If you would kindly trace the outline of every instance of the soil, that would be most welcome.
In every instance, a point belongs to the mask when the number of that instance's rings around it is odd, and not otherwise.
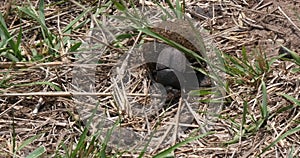
[[[62,62],[62,58],[57,58],[56,62],[43,64],[33,63],[17,63],[9,64],[6,58],[0,56],[0,81],[4,86],[0,87],[0,153],[0,157],[8,157],[12,156],[13,141],[12,136],[14,131],[16,135],[17,146],[29,138],[41,134],[41,137],[16,154],[22,157],[42,145],[46,147],[47,151],[44,157],[51,157],[62,143],[68,144],[70,148],[79,138],[83,128],[83,123],[79,120],[75,104],[70,95],[62,95],[6,96],[1,93],[12,93],[47,92],[56,91],[53,86],[36,84],[25,87],[9,86],[16,84],[26,84],[41,81],[48,81],[62,88],[62,91],[68,91],[72,78],[72,65]],[[201,23],[203,27],[209,31],[210,35],[219,49],[227,54],[240,57],[244,46],[249,53],[255,50],[259,50],[270,58],[278,55],[281,44],[299,54],[300,50],[300,8],[300,2],[296,0],[263,0],[241,1],[231,0],[226,1],[204,0],[198,1],[186,0],[186,14]],[[252,135],[241,138],[238,143],[228,144],[224,147],[224,143],[234,138],[234,132],[229,129],[235,125],[235,120],[218,121],[219,129],[216,129],[216,134],[204,140],[200,140],[195,143],[187,144],[175,151],[176,156],[229,157],[257,157],[264,147],[270,144],[277,138],[277,134],[297,126],[288,121],[295,123],[299,118],[299,107],[270,118],[268,125],[271,129],[262,128]],[[277,94],[284,93],[299,99],[299,74],[294,74],[290,71],[291,63],[283,61],[277,61],[272,68],[272,73],[266,74],[267,82],[269,107],[273,113],[282,108],[293,103]],[[249,102],[249,108],[255,117],[261,113],[255,100],[261,96],[255,96],[259,86],[246,77],[242,80],[252,85],[237,85],[229,78],[230,88],[235,92],[230,96],[231,102],[223,111],[224,117],[242,116],[244,101]],[[97,89],[101,92],[111,85],[109,79],[110,71],[115,65],[114,61],[121,55],[117,54],[106,54],[101,58],[102,62],[97,68]],[[0,1],[0,10],[3,14],[9,29],[13,30],[21,25],[23,30],[36,26],[25,16],[23,20],[30,24],[18,22],[19,17],[15,13],[16,6],[10,1]],[[299,148],[298,137],[298,132],[279,143],[261,157],[272,157],[276,154],[286,158],[292,147]],[[82,10],[75,4],[68,2],[66,6],[53,6],[53,10],[63,10],[74,9],[71,14],[64,14],[62,20],[63,26],[76,18]],[[31,40],[38,41],[41,35],[33,31],[24,33],[24,54],[30,59],[30,51],[28,47],[32,46]],[[126,119],[126,125],[142,131],[140,124],[145,123],[142,118]],[[104,94],[100,98],[104,107],[115,106],[114,102],[106,100],[113,100],[111,95]],[[71,37],[81,40],[81,35],[90,33],[87,26],[75,34],[79,36]],[[46,26],[53,26],[52,30],[58,34],[54,20],[48,20]],[[82,1],[83,5],[90,6],[95,5],[93,1]],[[41,105],[39,112],[35,115],[31,114],[37,105]],[[118,109],[109,111],[107,113],[118,115]],[[52,16],[51,9],[45,11],[47,16]],[[136,82],[143,72],[137,72]],[[13,77],[6,83],[1,81]],[[113,13],[115,8],[106,11]],[[67,55],[71,61],[73,55]],[[295,156],[299,155],[299,151],[295,151]],[[42,52],[43,48],[35,48]],[[253,94],[254,98],[250,98],[249,94]],[[16,0],[16,4],[23,3]],[[179,139],[186,138],[188,134]],[[203,107],[207,105],[200,103]],[[167,6],[163,1],[162,5]],[[35,4],[35,0],[30,0]],[[143,87],[139,85],[135,87]]]
[[[299,10],[300,3],[296,1],[275,1],[267,0],[260,3],[257,1],[250,1],[247,5],[245,2],[229,3],[210,5],[206,8],[199,9],[199,5],[188,7],[188,11],[193,17],[197,18],[199,14],[206,18],[204,24],[205,28],[207,28],[215,38],[221,49],[225,52],[233,54],[239,54],[242,46],[246,46],[247,50],[251,51],[253,48],[262,47],[262,50],[270,56],[277,55],[280,44],[296,52],[299,52],[300,44],[298,39],[300,34],[299,23],[299,18],[296,11]],[[202,12],[197,13],[197,9]]]

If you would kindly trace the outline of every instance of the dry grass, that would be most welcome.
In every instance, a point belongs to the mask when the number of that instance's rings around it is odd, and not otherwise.
[[[266,147],[279,138],[278,142],[260,156],[265,157],[277,157],[299,156],[299,131],[293,132],[281,139],[287,131],[299,128],[299,104],[282,95],[287,94],[299,101],[299,73],[293,73],[292,69],[299,67],[294,60],[275,60],[268,69],[261,61],[267,61],[276,56],[281,44],[299,53],[300,44],[298,39],[300,22],[294,12],[296,8],[300,6],[298,2],[283,1],[239,2],[232,1],[218,2],[207,0],[196,2],[186,0],[186,12],[202,26],[210,32],[210,37],[220,50],[226,54],[237,57],[242,62],[259,65],[263,72],[256,75],[245,70],[245,74],[231,72],[226,75],[227,86],[226,103],[215,124],[214,134],[185,144],[174,151],[175,157],[258,157]],[[52,157],[60,155],[66,156],[66,152],[70,152],[77,147],[84,127],[84,118],[78,116],[78,100],[70,90],[76,88],[72,81],[74,74],[73,68],[77,66],[73,59],[84,51],[70,52],[78,43],[90,39],[99,44],[99,36],[91,34],[90,30],[97,25],[93,18],[107,23],[100,13],[96,13],[96,5],[103,13],[115,14],[119,11],[112,5],[104,6],[105,2],[91,1],[55,1],[45,2],[45,22],[49,31],[58,37],[54,44],[56,49],[49,49],[49,44],[41,42],[44,38],[40,30],[40,24],[18,9],[28,3],[19,1],[13,2],[0,2],[2,13],[9,31],[14,35],[18,35],[18,31],[22,26],[22,42],[20,46],[22,57],[18,62],[13,62],[3,55],[0,56],[0,157],[12,157],[16,149],[27,139],[37,135],[36,139],[21,150],[16,152],[17,156],[23,157],[43,145],[47,150],[43,157]],[[120,57],[133,46],[135,41],[140,41],[138,35],[118,45],[109,45],[107,50],[100,58],[101,63],[97,63],[97,69],[90,72],[96,74],[96,91],[91,98],[86,97],[92,104],[96,96],[100,103],[99,107],[104,109],[113,119],[121,113],[123,117],[122,125],[143,133],[149,132],[148,126],[153,127],[158,124],[156,118],[132,117],[127,108],[121,109],[118,105],[129,105],[134,102],[147,104],[149,96],[149,77],[142,67],[132,72],[126,91],[130,92],[125,98],[117,99],[115,95],[126,90],[113,91],[111,77]],[[201,103],[194,122],[189,124],[189,128],[172,143],[177,143],[191,136],[199,127],[199,121],[205,115],[200,112],[206,110],[208,104]],[[178,102],[163,112],[163,116],[160,120],[163,126],[170,122],[171,118],[178,115]],[[63,32],[64,28],[84,11],[88,12],[72,26],[71,32]],[[268,116],[265,122],[262,110],[263,99],[267,99]],[[101,151],[100,143],[91,146],[84,142],[95,155]],[[224,57],[227,67],[236,67],[235,63]],[[170,146],[163,145],[154,153],[146,155],[150,157]],[[243,54],[243,45],[247,51],[249,60],[242,60]],[[115,155],[115,150],[106,151],[106,155]],[[133,157],[135,153],[126,152],[123,156]],[[39,2],[31,0],[36,9]],[[260,50],[250,54],[256,47]],[[267,97],[264,96],[264,81]],[[34,114],[39,106],[39,113]],[[79,158],[84,153],[78,153]],[[64,38],[69,42],[63,43]],[[157,9],[157,6],[149,6]],[[91,79],[88,77],[81,80]],[[266,53],[266,58],[262,57]],[[158,114],[162,115],[160,110]]]

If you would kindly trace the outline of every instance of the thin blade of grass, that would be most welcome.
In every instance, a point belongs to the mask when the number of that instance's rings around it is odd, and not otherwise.
[[[9,82],[12,78],[13,77],[9,75],[10,73],[10,69],[11,71],[10,67],[7,72],[0,73],[2,75],[2,79],[0,81],[0,88],[3,88],[4,89],[9,87],[8,80]],[[0,90],[0,93],[2,93],[4,92]]]
[[[280,47],[282,47],[291,54],[292,58],[294,59],[296,64],[300,66],[300,56],[296,53],[287,48],[283,46]]]
[[[155,134],[158,128],[161,124],[161,120],[162,121],[160,117],[157,121],[157,122],[154,127],[154,131],[152,132],[151,133],[148,140],[147,141],[139,155],[138,158],[143,158],[143,157],[146,152],[147,148],[152,140],[153,140]]]
[[[214,132],[208,132],[204,134],[203,134],[193,137],[188,138],[183,141],[178,143],[163,151],[155,155],[154,158],[160,158],[165,157],[169,155],[171,153],[176,149],[186,144],[195,140],[200,139],[209,135],[214,134]]]
[[[101,144],[101,148],[100,155],[101,158],[106,158],[106,149],[108,145],[108,143],[113,133],[113,132],[119,124],[120,122],[121,121],[116,121],[113,126],[113,127],[110,128],[106,134],[105,138]]]
[[[20,61],[16,56],[11,53],[7,52],[4,52],[0,54],[0,56],[4,56],[10,60],[14,62],[19,62]],[[5,49],[5,50],[10,51],[9,49]]]
[[[268,109],[268,104],[267,100],[268,100],[267,92],[265,83],[262,79],[262,94],[263,92],[262,97],[262,103],[261,107],[262,117],[264,119],[268,119],[269,114]]]
[[[84,17],[87,13],[91,11],[91,9],[87,9],[84,11],[73,20],[63,29],[63,33],[67,32],[67,31],[71,30],[74,25],[79,22],[80,19]]]
[[[241,51],[242,55],[242,59],[245,61],[249,61],[248,57],[245,46],[242,47],[242,53]]]
[[[144,147],[139,154],[138,158],[143,158],[143,157],[147,150],[147,148],[149,145],[151,141],[152,140],[155,133],[156,132],[152,132],[150,136],[150,140],[149,138]]]
[[[87,134],[88,135],[89,128],[93,119],[94,118],[97,111],[99,105],[100,105],[98,102],[96,106],[94,110],[93,108],[92,114],[89,119],[86,125],[85,126],[84,130],[80,136],[80,137],[75,149],[73,150],[72,151],[70,155],[71,158],[76,157],[78,157],[78,154],[82,151],[86,151],[85,141],[86,142],[88,138]]]
[[[284,54],[282,54],[271,58],[268,63],[270,67],[275,61],[277,61],[279,59],[280,59],[286,55]]]
[[[43,146],[40,146],[27,156],[25,157],[28,158],[37,158],[41,156],[42,154],[46,152],[46,150],[45,146],[41,145]]]
[[[162,6],[159,2],[156,1],[155,4],[156,2],[156,6],[157,4],[160,8],[167,16],[168,17],[172,19],[175,18],[163,7]]]
[[[91,142],[90,140],[87,148],[84,153],[83,157],[91,157],[95,149],[96,143],[96,138],[98,137],[94,136],[93,135]]]
[[[181,1],[177,0],[176,0],[175,4],[176,2],[176,10],[175,10],[177,18],[180,19],[182,19],[183,15],[183,11],[182,13],[183,9],[179,2]]]
[[[226,71],[229,72],[232,74],[237,75],[242,75],[242,76],[244,75],[246,70],[242,67],[244,67],[237,58],[233,57],[229,55],[225,54],[225,58],[229,60],[229,61],[233,63],[233,66],[229,66],[226,68],[230,68]]]
[[[157,39],[161,40],[165,42],[171,46],[178,49],[179,50],[185,53],[201,60],[207,62],[209,62],[198,54],[183,46],[173,41],[158,34],[154,32],[147,28],[136,28],[140,31]]]
[[[288,136],[298,132],[300,131],[300,126],[297,127],[292,129],[286,132],[277,138],[272,143],[262,150],[262,152],[258,155],[260,156],[272,147],[276,145],[278,142],[282,140]]]
[[[271,120],[274,116],[275,117],[279,114],[287,111],[290,110],[294,109],[296,107],[293,105],[290,105],[282,107],[277,110],[276,111],[276,112],[271,115],[270,118]]]
[[[244,128],[244,126],[246,123],[246,117],[248,113],[248,103],[245,101],[244,100],[243,106],[243,110],[242,123],[242,128]]]
[[[45,27],[46,25],[45,20],[45,16],[44,9],[45,11],[44,4],[44,0],[40,0],[39,3],[39,7],[38,8],[39,14],[38,15],[41,22]]]
[[[16,48],[13,48],[18,52],[20,52],[20,47],[22,40],[22,27],[20,27],[19,32],[17,38],[16,44]],[[19,58],[23,58],[22,57],[21,53],[19,53],[15,55],[18,55]]]
[[[69,150],[64,142],[63,141],[60,145],[59,149],[61,149],[62,148],[65,152],[64,157],[66,158],[70,158],[70,154]],[[59,150],[56,150],[56,154],[55,155],[59,157],[62,157],[59,152]]]
[[[85,141],[87,138],[88,128],[86,127],[85,126],[84,130],[80,136],[80,138],[77,144],[75,149],[73,150],[72,151],[70,158],[71,157],[78,157],[75,155],[79,155],[78,154],[81,150],[85,150],[84,147]]]
[[[300,106],[300,101],[293,97],[289,95],[285,94],[280,94],[283,96],[287,99],[294,103],[295,105]]]
[[[8,43],[13,51],[13,54],[15,55],[10,55],[10,59],[14,59],[12,61],[18,62],[21,58],[22,60],[22,56],[20,52],[18,43],[15,43],[13,39],[13,36],[10,34],[5,22],[4,18],[3,17],[1,12],[0,14],[0,31],[2,43],[2,46],[5,46],[7,42]],[[19,39],[22,33],[20,32],[19,31],[18,38]],[[10,53],[5,52],[7,53],[6,55]]]
[[[190,92],[190,95],[195,96],[203,96],[211,94],[214,94],[216,92],[213,92],[211,88],[207,88],[209,89],[205,89],[193,90]]]
[[[226,55],[224,56],[229,59],[239,71],[239,74],[244,76],[246,74],[253,76],[257,76],[258,74],[254,69],[249,62],[250,61],[243,60],[244,58],[247,59],[249,58],[245,57],[244,56],[242,60],[241,60],[234,56]]]
[[[238,143],[240,139],[240,137],[244,135],[244,134],[245,133],[243,129],[241,135],[238,134],[234,135],[233,139],[225,142],[226,143],[222,143],[226,146],[232,144]]]
[[[177,18],[178,18],[177,13],[171,1],[170,0],[166,0],[166,4],[167,3],[169,7]]]
[[[229,75],[234,76],[238,76],[236,75],[240,76],[244,76],[244,72],[239,70],[239,69],[233,66],[226,64],[225,65],[226,73]]]
[[[53,40],[55,36],[51,33],[46,25],[45,21],[44,8],[44,0],[40,0],[39,3],[38,11],[37,13],[31,3],[30,6],[31,7],[19,7],[18,5],[17,9],[26,14],[32,18],[36,21],[37,21],[40,26],[43,29],[41,29],[43,37],[49,47],[50,48],[54,48],[54,45]]]
[[[72,52],[73,52],[79,49],[82,44],[82,42],[79,42],[74,44],[70,47],[69,51]]]
[[[112,1],[119,11],[123,11],[121,12],[127,11],[127,7],[126,7],[121,3],[115,0],[112,0]]]
[[[32,137],[27,139],[23,142],[22,143],[16,150],[15,152],[17,152],[21,150],[25,147],[32,143],[33,141],[40,137],[41,137],[42,134],[37,134],[39,135],[36,135]]]
[[[294,154],[293,154],[295,151],[295,147],[294,144],[288,154],[287,158],[294,158]]]

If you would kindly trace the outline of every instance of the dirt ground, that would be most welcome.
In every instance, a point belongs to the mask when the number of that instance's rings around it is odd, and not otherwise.
[[[257,47],[269,57],[278,56],[280,46],[283,45],[299,54],[300,50],[300,1],[294,0],[242,0],[238,1],[234,0],[225,1],[203,0],[198,1],[187,0],[186,5],[186,14],[199,21],[205,29],[209,30],[210,36],[215,42],[218,48],[225,53],[240,57],[243,45],[249,53]],[[78,139],[82,131],[83,126],[79,120],[74,101],[70,95],[46,96],[41,95],[27,96],[14,96],[0,95],[0,157],[10,157],[13,150],[13,130],[16,134],[15,138],[18,145],[28,138],[41,134],[39,138],[18,153],[22,157],[42,145],[47,149],[46,157],[53,156],[58,149],[63,153],[59,147],[63,143],[68,144],[70,149]],[[232,140],[234,136],[233,131],[227,130],[235,123],[219,120],[220,128],[217,134],[197,143],[186,144],[175,151],[177,157],[255,157],[280,134],[296,126],[300,116],[299,108],[295,108],[270,119],[268,125],[270,129],[262,128],[255,133],[244,138],[235,143],[223,146],[222,142]],[[12,66],[7,64],[8,60],[0,56],[0,80],[11,77],[6,86],[0,87],[0,94],[56,91],[51,86],[35,84],[26,87],[18,86],[8,86],[14,84],[26,84],[41,81],[48,81],[62,88],[62,91],[67,91],[72,79],[72,64],[63,64],[62,59],[58,57],[55,62],[43,64],[27,63],[19,63]],[[299,74],[294,74],[290,72],[292,64],[284,61],[278,61],[273,65],[272,70],[267,76],[268,105],[272,112],[292,103],[277,94],[285,93],[299,99]],[[248,101],[254,116],[260,112],[254,101],[261,96],[256,96],[257,86],[249,85],[242,86],[233,84],[229,86],[234,93],[230,96],[232,100],[224,109],[222,113],[227,116],[238,117],[242,114],[243,101]],[[264,157],[286,157],[293,146],[295,155],[300,155],[299,131],[283,140],[261,156]],[[22,25],[24,30],[35,25],[34,23],[24,24],[16,22],[18,17],[14,12],[7,13],[8,2],[0,1],[0,11],[7,16],[6,23],[12,31]],[[50,17],[54,15],[50,12],[56,9],[66,10],[73,7],[72,17],[68,15],[61,21],[70,21],[83,10],[71,1],[60,6],[56,5],[51,6],[44,12]],[[110,64],[111,58],[103,56],[105,63],[99,67],[97,73],[102,86],[97,88],[108,87],[109,78],[107,74],[114,64]],[[83,35],[89,32],[87,26],[74,34]],[[39,111],[35,116],[32,113],[37,104],[42,104]],[[56,27],[55,21],[48,20],[47,25]],[[26,35],[24,41],[29,41],[33,35]],[[82,4],[88,6],[92,4],[88,1],[83,1]],[[13,9],[22,2],[9,6]],[[24,49],[29,45],[23,44]],[[100,99],[105,100],[107,96]],[[253,93],[253,97],[248,95]],[[35,40],[39,39],[38,35]]]

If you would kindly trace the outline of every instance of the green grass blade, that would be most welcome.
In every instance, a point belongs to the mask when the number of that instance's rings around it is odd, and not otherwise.
[[[143,158],[147,150],[147,148],[149,145],[151,141],[152,140],[155,133],[156,132],[152,132],[149,139],[144,146],[144,147],[141,151],[138,156],[138,158]]]
[[[190,95],[195,96],[203,96],[211,94],[215,94],[214,93],[211,88],[209,88],[205,89],[193,90],[190,92]]]
[[[79,49],[82,44],[82,42],[76,42],[78,43],[74,43],[70,48],[69,51],[72,52],[77,51]]]
[[[270,67],[275,61],[277,61],[279,59],[283,58],[285,55],[286,54],[282,54],[271,58],[268,63]]]
[[[240,59],[234,56],[226,55],[224,56],[229,59],[239,71],[240,76],[242,73],[243,75],[243,76],[247,74],[249,76],[258,76],[260,74],[256,69],[255,71],[254,66],[251,65],[249,60],[245,49],[243,49],[242,52],[242,57],[243,55],[242,59]]]
[[[238,59],[235,57],[225,54],[225,58],[229,60],[229,61],[233,63],[233,65],[231,66],[226,67],[230,69],[226,70],[232,74],[237,75],[242,75],[242,77],[245,73],[245,70],[243,65],[240,63],[239,59]]]
[[[63,33],[67,32],[67,31],[71,30],[74,25],[79,22],[79,20],[83,18],[87,13],[91,11],[91,9],[87,9],[79,15],[72,21],[63,29]]]
[[[175,12],[176,10],[176,15],[178,19],[182,19],[183,15],[183,11],[182,13],[183,9],[180,3],[180,0],[176,0],[176,8]]]
[[[17,52],[20,52],[20,48],[22,40],[22,27],[20,27],[19,32],[17,38],[16,44],[16,48],[13,49]],[[19,53],[15,55],[18,55],[19,58],[23,58],[22,57],[21,53]]]
[[[282,47],[291,54],[292,58],[294,59],[296,64],[300,66],[300,56],[296,53],[287,48],[283,46],[280,47]]]
[[[171,46],[178,49],[179,50],[187,54],[199,59],[203,61],[208,62],[207,60],[206,60],[198,54],[192,51],[177,43],[154,32],[147,28],[136,28],[140,31],[153,37],[163,41],[170,45]]]
[[[293,155],[295,154],[293,154],[295,151],[295,147],[294,144],[288,154],[287,158],[294,158]]]
[[[44,19],[40,19],[40,17],[44,17],[39,15],[38,14],[33,8],[33,6],[30,7],[32,8],[24,7],[17,7],[18,9],[19,10],[32,18],[32,19],[36,21],[41,25],[42,29],[43,30],[47,30],[47,26],[45,25],[45,21]]]
[[[294,68],[290,71],[295,74],[296,73],[300,73],[300,68]]]
[[[153,158],[162,158],[167,156],[171,153],[176,149],[182,146],[183,145],[184,145],[195,140],[200,139],[209,135],[213,134],[215,132],[208,132],[204,134],[203,134],[193,137],[188,138],[185,140],[176,144],[165,150],[155,155]]]
[[[227,141],[223,143],[225,146],[232,144],[238,143],[240,139],[240,137],[244,135],[245,131],[246,130],[242,130],[242,133],[238,134],[235,134],[232,140]]]
[[[43,134],[38,134],[40,135],[36,135],[32,137],[27,139],[23,142],[22,143],[16,150],[15,152],[17,152],[21,150],[25,147],[30,144],[35,140]]]
[[[225,66],[225,62],[226,62],[223,56],[221,56],[225,53],[223,53],[218,49],[214,48],[214,52],[217,56],[219,63],[223,64],[222,65],[222,67],[213,67],[216,68],[220,70],[225,73],[227,72],[226,68],[223,66]]]
[[[46,25],[44,11],[44,0],[40,0],[39,3],[38,12],[37,14],[32,7],[31,10],[36,14],[33,14],[35,18],[35,19],[42,27],[42,31],[44,31],[44,34],[45,32],[47,38],[50,38],[48,39],[52,44],[52,39],[53,41],[51,34],[50,36],[50,31],[49,31],[47,26]]]
[[[10,60],[14,62],[19,62],[20,61],[16,56],[11,53],[7,52],[4,52],[0,54],[0,56],[4,56]],[[5,49],[8,51],[9,51],[9,49]]]
[[[113,4],[117,7],[118,10],[123,12],[127,11],[127,8],[121,3],[115,0],[112,0]]]
[[[151,141],[152,139],[153,141],[153,137],[156,132],[158,127],[161,123],[161,119],[158,119],[158,121],[155,125],[154,128],[154,132],[151,132],[150,136],[149,137],[149,138],[144,146],[144,147],[140,153],[139,154],[138,158],[143,158],[145,153],[146,153],[147,149],[147,148],[149,145]]]
[[[243,72],[236,68],[230,65],[225,64],[226,73],[229,75],[234,76],[239,75],[240,77],[243,73]]]
[[[76,157],[77,157],[80,152],[80,151],[85,150],[85,142],[87,138],[88,131],[88,127],[85,127],[84,130],[80,136],[80,137],[75,149],[73,150],[72,151],[70,158],[71,156],[71,158]]]
[[[1,33],[1,37],[5,37],[5,39],[11,38],[10,34],[6,25],[6,23],[1,12],[0,13],[0,23]]]
[[[45,10],[44,5],[44,0],[40,0],[39,3],[39,7],[38,8],[39,12],[38,16],[40,17],[38,17],[41,23],[45,26],[46,26],[45,19],[45,17],[44,8]]]
[[[245,61],[249,61],[247,53],[245,46],[242,47],[242,53],[241,51],[242,55],[242,59]]]
[[[28,158],[37,158],[41,156],[42,154],[46,152],[46,148],[44,146],[40,146],[27,156],[25,157]]]
[[[268,109],[267,105],[268,107],[268,101],[267,103],[268,98],[266,88],[265,82],[262,80],[262,94],[263,92],[262,99],[262,103],[261,107],[262,117],[264,119],[268,119],[269,111],[268,113]]]
[[[6,72],[0,73],[2,77],[2,79],[0,81],[0,88],[3,88],[4,89],[9,87],[11,85],[8,84],[8,80],[9,82],[12,78],[13,77],[8,74],[10,74],[10,70],[12,69],[10,69]],[[1,91],[0,91],[1,94],[3,92]]]
[[[248,103],[245,101],[244,100],[243,106],[243,110],[242,123],[242,128],[244,128],[244,126],[246,123],[246,117],[248,113]]]
[[[86,156],[86,157],[90,156],[87,154],[93,154],[94,151],[98,149],[94,147],[98,146],[97,145],[97,137],[95,134],[92,138],[92,140],[88,143],[90,143],[86,151],[87,151]]]
[[[41,25],[42,26],[43,26],[42,32],[44,32],[44,34],[45,34],[47,38],[46,38],[48,42],[47,41],[48,45],[52,46],[49,48],[53,48],[55,47],[53,42],[54,38],[53,38],[54,36],[49,30],[47,26],[46,27],[45,16],[44,9],[45,11],[44,4],[44,0],[40,0],[39,3],[38,11],[39,9],[39,11],[37,15],[38,17],[37,16],[38,20],[37,20]]]
[[[112,135],[114,130],[116,130],[116,127],[120,124],[120,120],[119,120],[115,122],[113,126],[113,127],[110,128],[107,132],[105,138],[101,144],[101,150],[99,154],[101,158],[106,158],[106,149],[109,141]]]
[[[290,52],[295,61],[296,64],[300,66],[300,57],[297,53],[290,51],[292,52]]]
[[[66,158],[70,158],[70,155],[69,150],[64,142],[62,142],[59,147],[59,149],[63,149],[64,153],[65,151],[64,156]],[[62,157],[59,151],[60,150],[56,150],[55,157],[56,158]],[[73,145],[68,145],[71,146]]]
[[[280,136],[274,141],[272,143],[262,150],[262,153],[259,154],[261,155],[271,148],[271,147],[275,146],[278,142],[282,140],[288,136],[298,132],[300,131],[300,126],[297,127],[292,129],[286,132]]]
[[[247,54],[245,47],[243,50],[242,48],[243,60],[240,61],[246,66],[244,67],[248,69],[245,69],[249,72],[253,72],[251,74],[255,75],[259,75],[258,71],[254,69],[254,65],[253,67],[250,62],[251,62],[248,57]],[[253,50],[254,55],[257,53],[261,53],[260,50],[259,52],[257,48]],[[257,61],[257,58],[255,64],[256,64],[260,61]],[[265,59],[267,58],[262,58]]]
[[[280,94],[283,96],[287,99],[294,103],[295,105],[300,106],[300,101],[293,97],[289,95],[285,94]]]
[[[93,108],[92,114],[89,118],[88,122],[85,125],[85,126],[84,130],[80,136],[80,137],[75,149],[73,150],[72,151],[70,155],[71,158],[81,156],[77,154],[79,154],[86,151],[86,142],[88,138],[88,136],[89,128],[93,120],[93,118],[94,118],[98,108],[100,104],[98,102],[96,106],[94,110]]]
[[[277,110],[276,111],[276,112],[272,114],[269,118],[272,119],[272,118],[277,116],[278,114],[283,113],[289,110],[291,110],[296,107],[293,105],[289,105],[287,106],[282,107]]]
[[[15,43],[13,39],[13,36],[10,34],[5,22],[4,18],[3,17],[1,12],[0,14],[0,31],[2,43],[2,44],[0,45],[5,46],[7,42],[10,46],[12,50],[14,55],[9,55],[8,57],[13,61],[17,62],[22,59],[21,51],[20,51],[18,43],[21,43],[19,42]],[[21,29],[18,36],[18,41],[20,41],[21,33],[22,35]],[[10,53],[6,52],[6,56],[7,55]]]
[[[176,9],[174,7],[170,0],[166,0],[166,4],[167,3],[169,7],[177,18],[178,18]]]
[[[168,17],[172,19],[173,19],[173,17],[163,6],[162,7],[160,3],[156,1],[156,3],[160,8],[166,15]]]
[[[53,44],[54,38],[55,36],[51,33],[46,25],[45,21],[44,8],[44,0],[41,0],[39,3],[38,12],[35,11],[33,6],[32,5],[31,3],[30,8],[26,7],[17,7],[20,11],[26,14],[32,18],[36,21],[37,21],[40,26],[43,29],[41,29],[43,37],[46,43],[49,47],[50,48],[54,48],[54,42]],[[50,50],[51,52],[51,49]]]

